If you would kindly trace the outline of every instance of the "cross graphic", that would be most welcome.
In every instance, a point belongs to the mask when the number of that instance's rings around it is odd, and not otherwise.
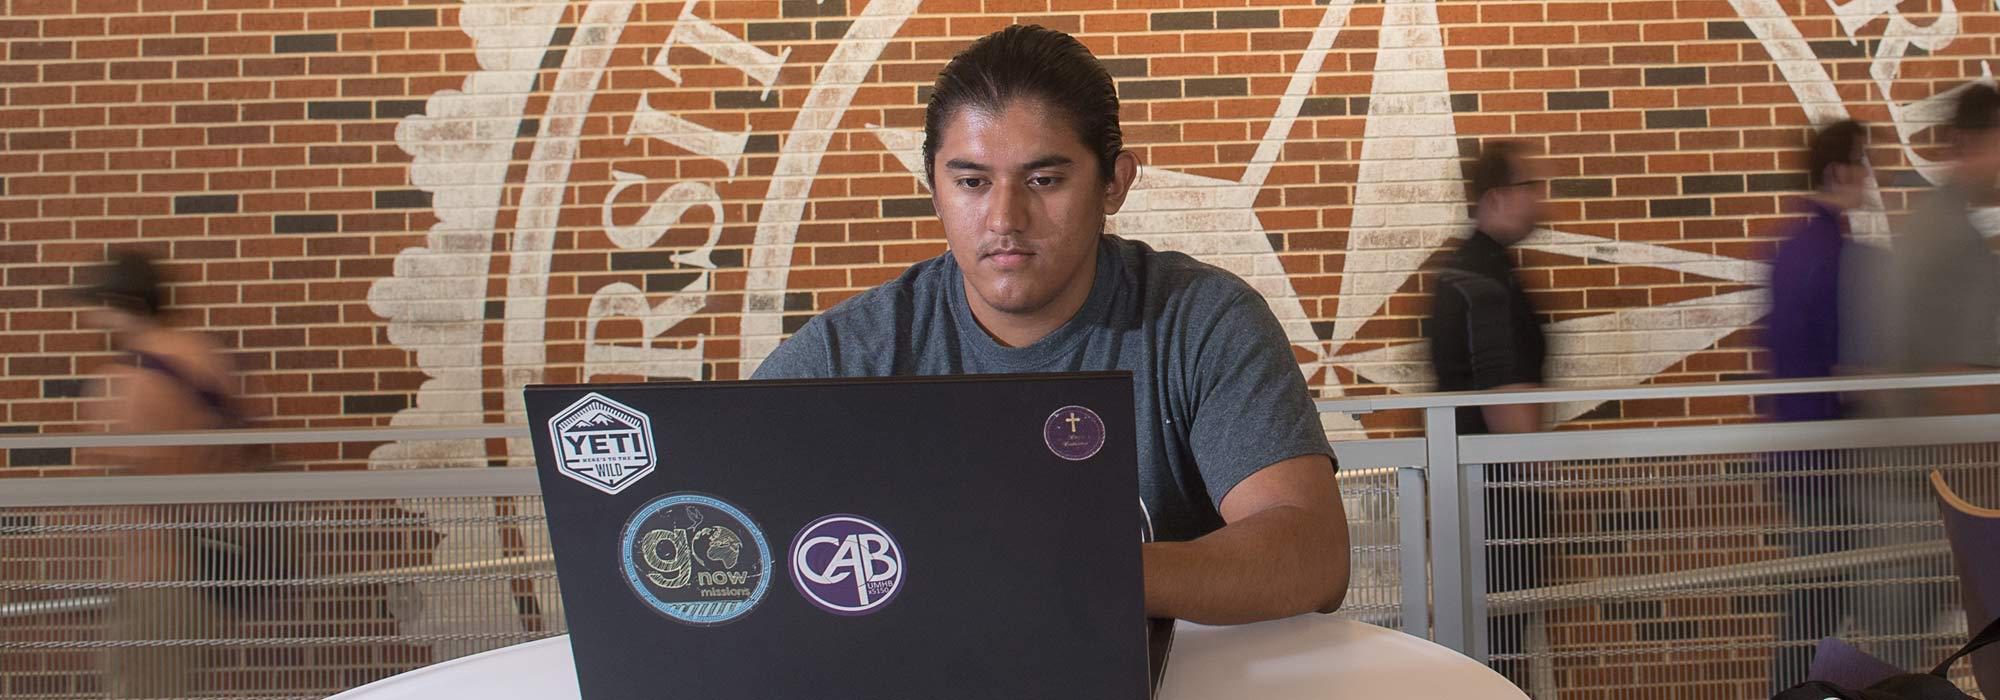
[[[1080,420],[1075,413],[1071,412],[1065,420],[1070,425],[1070,430],[1073,434],[1076,433],[1076,427]]]

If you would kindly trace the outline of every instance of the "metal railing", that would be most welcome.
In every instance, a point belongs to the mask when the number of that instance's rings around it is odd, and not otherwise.
[[[533,468],[494,467],[155,476],[102,476],[11,480],[0,494],[0,560],[29,566],[0,567],[0,658],[10,659],[7,698],[85,697],[128,675],[141,658],[200,670],[153,687],[174,687],[159,695],[314,698],[418,667],[495,647],[563,633],[567,629]],[[1340,475],[1343,498],[1352,512],[1354,580],[1342,615],[1390,627],[1404,622],[1401,545],[1409,527],[1397,507],[1412,485],[1421,504],[1421,483],[1394,469],[1353,469]],[[268,444],[344,441],[519,438],[520,425],[376,431],[248,431],[146,435],[48,435],[4,438],[0,449],[230,443],[225,437]],[[283,547],[249,547],[257,558],[283,561],[258,571],[119,572],[111,560],[154,552],[137,538],[158,534],[188,541],[213,540],[216,526],[248,532],[283,531]],[[138,615],[138,609],[179,611],[173,615]],[[1421,537],[1421,508],[1413,520]]]
[[[1705,697],[1752,697],[1765,680],[1750,670],[1796,642],[1767,629],[1702,635],[1701,628],[1745,617],[1767,627],[1786,613],[1771,610],[1773,596],[1860,586],[1852,571],[1923,568],[1914,584],[1951,589],[1938,604],[1953,603],[1948,551],[1934,531],[1916,540],[1809,552],[1782,545],[1784,537],[1823,530],[1923,530],[1923,523],[1787,524],[1774,490],[1783,479],[1804,474],[1755,467],[1773,452],[1836,451],[1850,459],[1993,442],[2000,415],[1555,432],[1526,435],[1458,435],[1454,410],[1468,406],[2000,385],[2000,372],[1813,380],[1353,398],[1319,402],[1320,410],[1353,414],[1414,408],[1425,415],[1425,437],[1336,442],[1354,545],[1354,578],[1344,614],[1434,639],[1478,658],[1531,662],[1533,677],[1521,680],[1537,696],[1554,696],[1574,661],[1616,671],[1628,656],[1634,673],[1607,675],[1645,686],[1650,654],[1724,654],[1736,665]],[[352,545],[416,523],[446,536],[403,545],[434,554],[418,563],[382,548],[326,553],[319,569],[222,588],[280,587],[309,602],[307,613],[367,610],[377,624],[347,630],[284,619],[188,646],[232,647],[230,679],[337,667],[338,673],[318,679],[259,682],[255,695],[304,697],[499,644],[564,630],[532,470],[522,467],[154,477],[84,477],[14,480],[0,494],[0,550],[64,520],[94,517],[100,534],[114,511],[199,505],[216,510],[281,502],[342,515],[291,520],[293,527]],[[88,663],[60,653],[108,650],[104,619],[126,590],[98,572],[45,565],[30,576],[0,569],[0,653],[47,651],[39,667],[53,674]],[[1557,504],[1536,515],[1564,517],[1646,511],[1654,506],[1623,502],[1601,508],[1590,500],[1662,484],[1694,493],[1724,493],[1743,522],[1694,522],[1616,531],[1570,527],[1513,538],[1488,538],[1486,504],[1498,503],[1494,517],[1525,516],[1494,494],[1554,491]],[[89,434],[0,436],[0,450],[147,445],[282,444],[520,438],[523,426],[493,425],[435,428],[268,430],[138,435]],[[1554,558],[1562,565],[1633,559],[1612,548],[1701,548],[1700,538],[1730,538],[1736,557],[1694,556],[1652,570],[1603,568],[1554,576],[1514,590],[1486,591],[1488,551],[1506,547],[1568,547]],[[1994,471],[1984,448],[1951,448],[1909,465],[1845,464],[1847,473],[1916,473],[1935,467],[1972,475]],[[1487,619],[1527,618],[1537,643],[1489,655]],[[1679,632],[1647,643],[1592,640],[1594,630],[1632,627]],[[1712,597],[1751,602],[1722,616],[1703,613],[1694,602]],[[1488,465],[1507,465],[1515,473],[1488,482]],[[307,656],[266,654],[271,646],[295,647]],[[189,590],[218,588],[196,579],[179,586]],[[1954,632],[1948,629],[1918,636],[1938,642]],[[402,509],[390,517],[354,509]],[[66,624],[73,638],[52,639]],[[1892,643],[1911,635],[1872,636]]]
[[[1462,407],[1830,392],[1865,392],[2000,385],[2000,373],[1955,373],[1837,379],[1370,397],[1319,402],[1323,411],[1421,410],[1425,438],[1346,442],[1344,467],[1421,465],[1427,489],[1427,567],[1432,639],[1494,664],[1537,697],[1621,687],[1674,687],[1678,697],[1768,697],[1771,689],[1802,679],[1811,644],[1820,636],[1841,636],[1908,667],[1936,660],[1965,639],[1955,574],[1922,474],[1941,469],[1980,502],[2000,502],[2000,415],[1548,432],[1517,435],[1459,435],[1455,413]],[[1879,599],[1888,599],[1921,623],[1885,623]]]

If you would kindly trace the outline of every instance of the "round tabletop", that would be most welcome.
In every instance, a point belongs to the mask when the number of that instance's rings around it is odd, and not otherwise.
[[[1494,670],[1435,643],[1383,627],[1320,615],[1306,615],[1250,625],[1215,627],[1179,622],[1159,696],[1160,700],[1190,700],[1231,697],[1312,700],[1331,698],[1462,698],[1484,700],[1526,700],[1527,696]]]
[[[1389,629],[1321,615],[1309,615],[1255,624],[1217,627],[1180,622],[1159,696],[1163,700],[1191,700],[1228,697],[1253,697],[1274,700],[1380,697],[1447,697],[1486,700],[1526,700],[1526,695],[1488,668],[1436,644]],[[567,635],[512,646],[425,667],[336,695],[329,700],[424,700],[462,698],[484,700],[580,700]]]

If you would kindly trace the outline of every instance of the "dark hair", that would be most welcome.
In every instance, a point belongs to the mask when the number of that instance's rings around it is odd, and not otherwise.
[[[1477,157],[1466,165],[1467,194],[1468,200],[1475,208],[1487,192],[1515,185],[1517,160],[1526,153],[1525,147],[1514,141],[1498,140],[1483,144]]]
[[[1993,84],[1978,82],[1967,86],[1959,96],[1950,123],[1955,135],[1968,135],[2000,128],[2000,92]]]
[[[934,181],[934,160],[946,121],[967,108],[998,113],[1016,99],[1038,100],[1064,116],[1081,141],[1097,155],[1101,178],[1109,182],[1117,156],[1123,151],[1118,99],[1112,77],[1086,46],[1068,34],[1034,25],[1014,25],[983,37],[955,56],[937,77],[926,109],[924,155],[926,178]]]
[[[1814,190],[1825,188],[1828,169],[1835,165],[1860,165],[1864,157],[1863,150],[1867,141],[1867,126],[1853,120],[1844,120],[1829,125],[1815,132],[1808,141],[1809,183]]]
[[[153,256],[139,251],[123,250],[111,253],[106,262],[86,272],[86,283],[76,291],[77,296],[89,302],[148,317],[158,317],[164,309],[162,276]]]

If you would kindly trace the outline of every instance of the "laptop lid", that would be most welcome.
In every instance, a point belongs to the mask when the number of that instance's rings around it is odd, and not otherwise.
[[[525,394],[581,690],[588,700],[673,697],[760,698],[1147,698],[1149,689],[1147,631],[1144,619],[1131,376],[1123,373],[530,387]]]

